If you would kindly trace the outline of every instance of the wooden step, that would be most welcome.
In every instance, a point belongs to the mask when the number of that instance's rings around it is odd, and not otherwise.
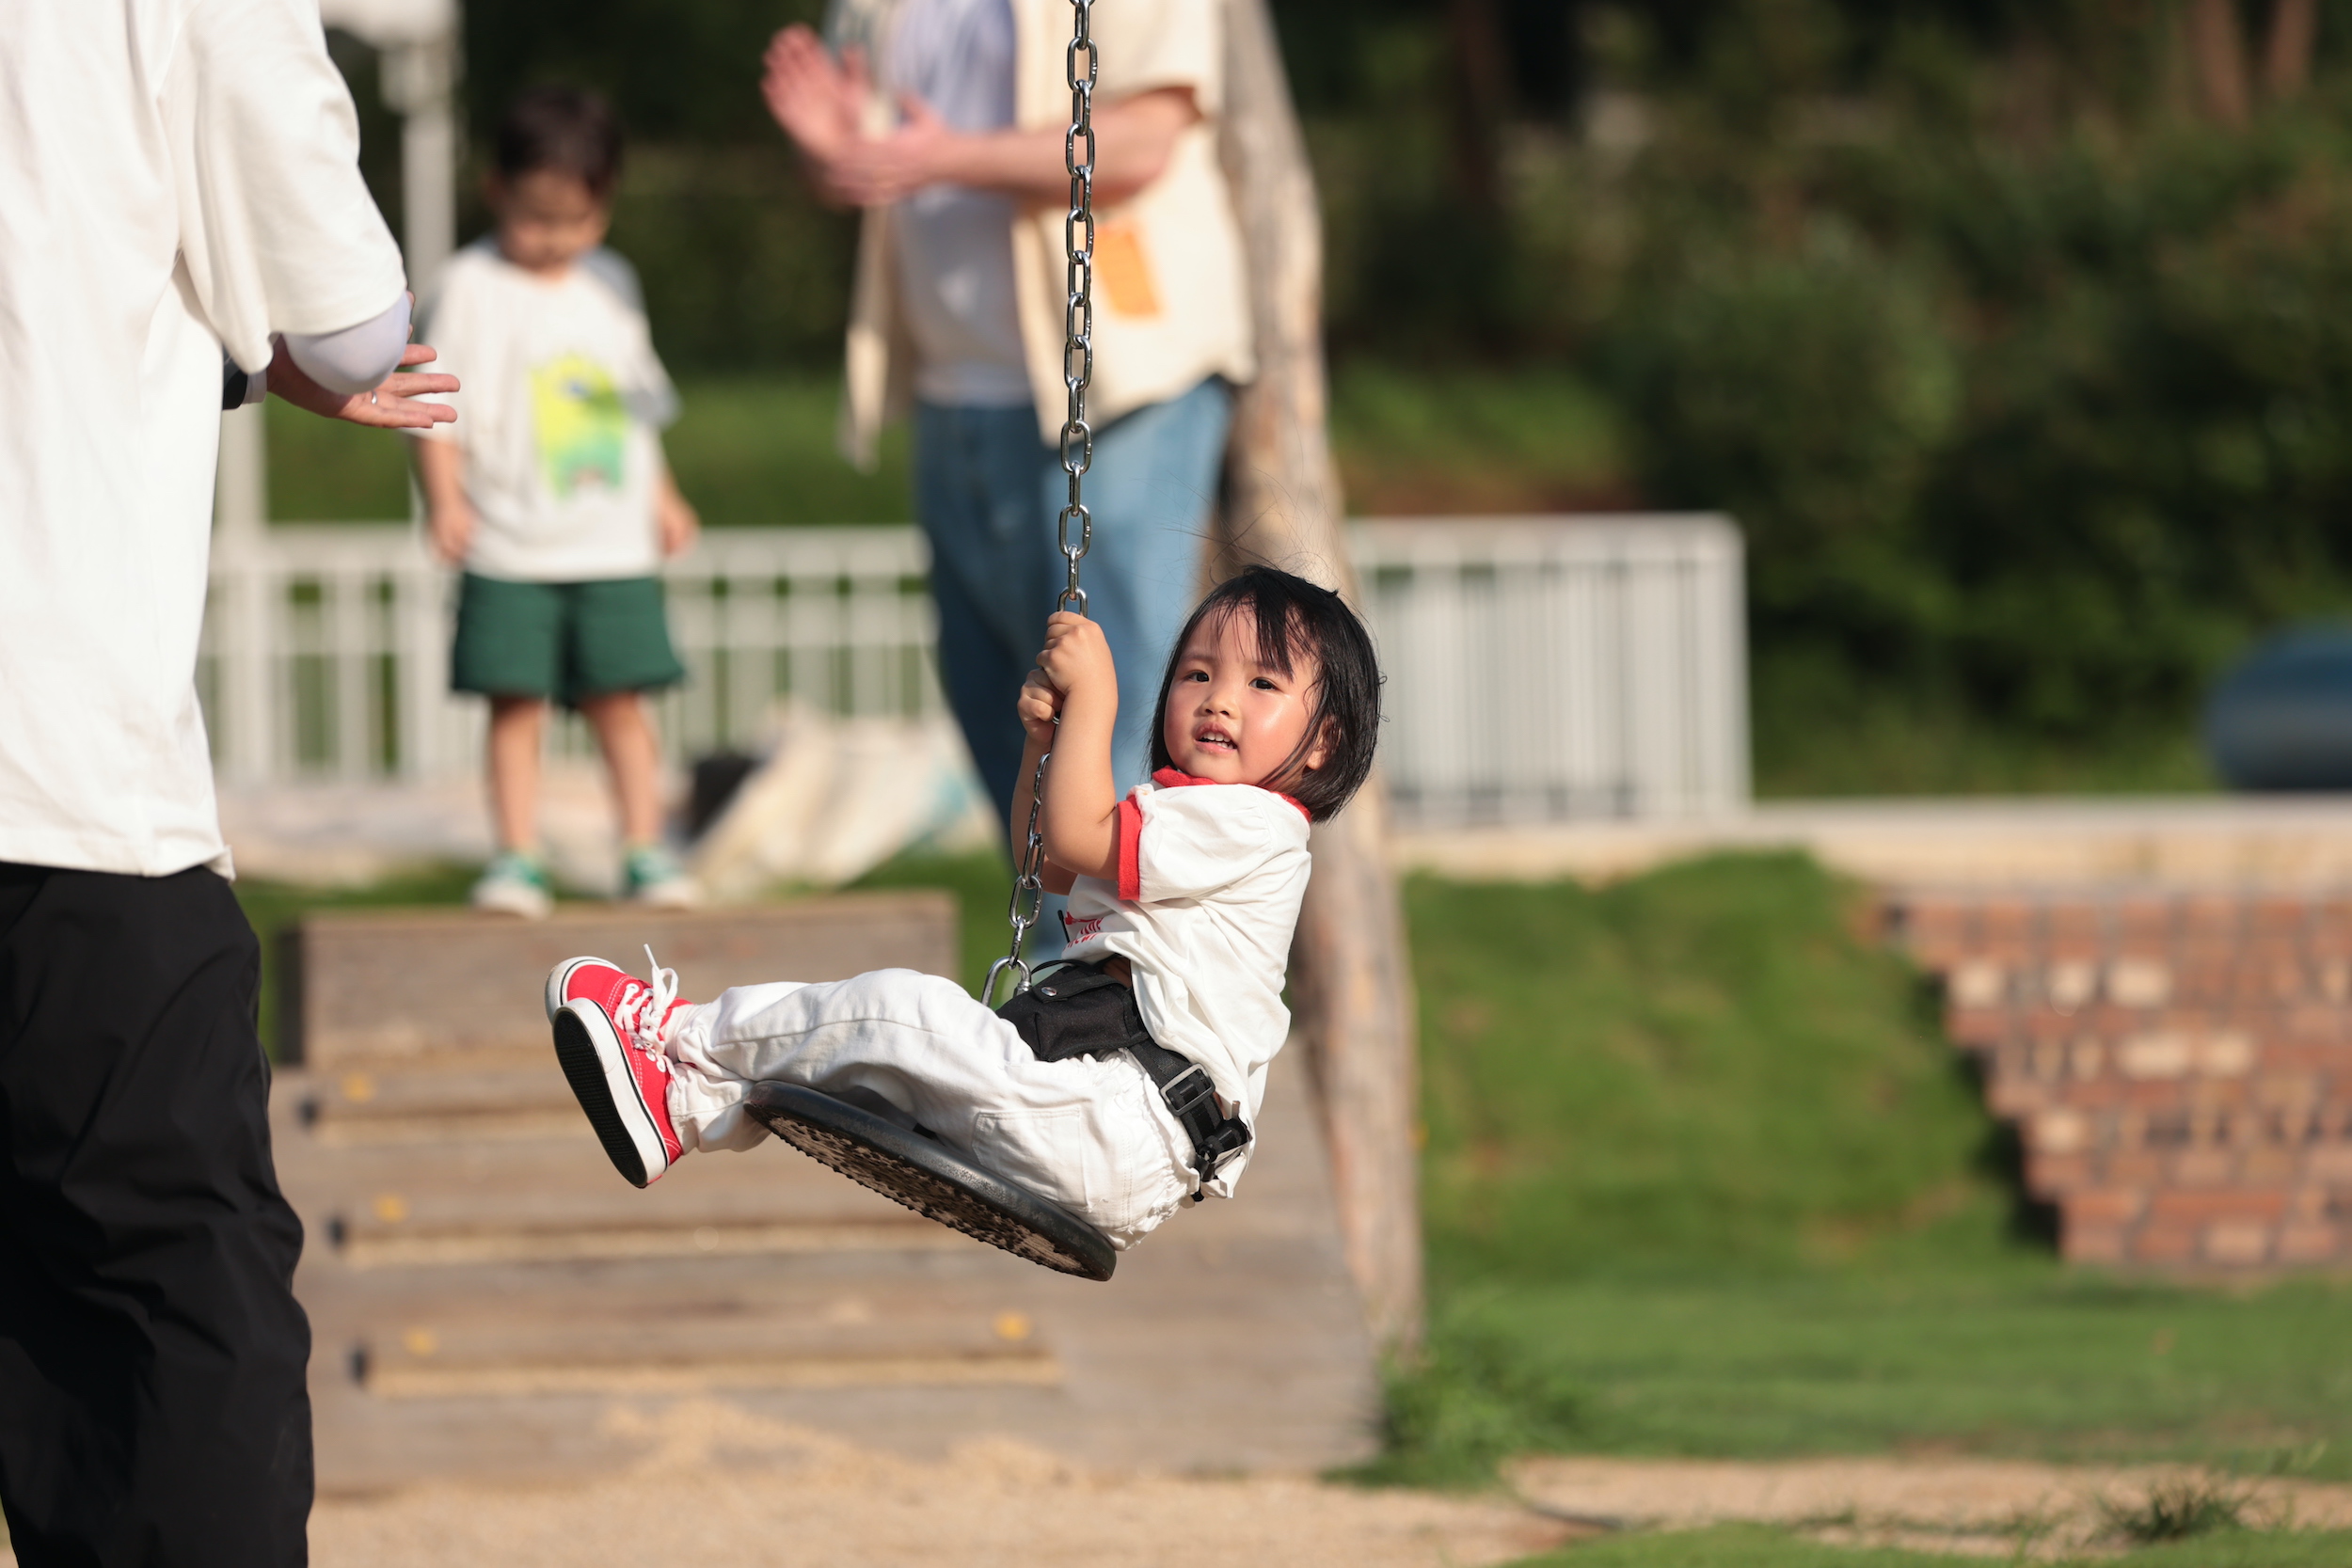
[[[374,1062],[354,1058],[339,1069],[305,1074],[290,1085],[303,1127],[319,1146],[332,1148],[361,1144],[419,1145],[576,1138],[582,1114],[545,1041],[528,1051],[485,1050],[477,1053]]]
[[[351,1268],[442,1267],[465,1263],[911,1248],[978,1245],[776,1146],[757,1160],[699,1157],[683,1162],[652,1187],[637,1190],[615,1172],[550,1062],[542,1070],[501,1070],[495,1084],[531,1091],[523,1102],[544,1132],[531,1137],[508,1126],[493,1136],[472,1136],[469,1119],[496,1128],[501,1118],[487,1085],[462,1085],[462,1075],[439,1070],[423,1085],[394,1069],[374,1069],[384,1101],[441,1107],[454,1100],[474,1108],[467,1117],[435,1114],[412,1117],[420,1135],[404,1140],[350,1139],[339,1119],[310,1117],[307,1108],[341,1088],[310,1072],[280,1072],[277,1136],[281,1180],[296,1198],[313,1240]]]
[[[648,1401],[699,1397],[910,1453],[935,1454],[965,1437],[1003,1433],[1089,1463],[1171,1467],[1315,1469],[1364,1457],[1376,1446],[1377,1388],[1370,1345],[1340,1248],[1321,1137],[1305,1093],[1303,1065],[1285,1056],[1273,1069],[1258,1152],[1235,1199],[1184,1211],[1122,1259],[1106,1286],[1057,1275],[923,1221],[875,1238],[875,1247],[672,1250],[670,1256],[485,1257],[409,1264],[327,1245],[310,1179],[351,1159],[383,1160],[410,1151],[384,1146],[304,1150],[296,1072],[279,1079],[287,1186],[314,1238],[296,1282],[313,1323],[312,1390],[322,1487],[359,1491],[437,1476],[566,1477],[636,1464],[647,1450],[637,1416]],[[879,1200],[775,1143],[738,1155],[696,1156],[642,1194],[619,1181],[591,1145],[550,1156],[618,1188],[617,1199],[660,1202],[663,1189],[698,1172],[733,1205],[768,1192],[791,1213],[846,1215]],[[417,1174],[391,1163],[338,1190],[364,1194],[373,1179]],[[528,1170],[512,1143],[493,1151],[510,1176]]]
[[[921,890],[838,895],[752,909],[662,913],[613,907],[567,907],[538,923],[453,910],[332,911],[310,916],[286,934],[280,952],[279,1059],[324,1067],[543,1045],[548,1036],[541,988],[549,969],[569,958],[593,954],[642,974],[645,945],[679,974],[685,996],[704,1000],[729,987],[780,980],[830,980],[891,966],[953,975],[958,961],[955,904],[946,893]]]
[[[271,1117],[281,1180],[310,1238],[296,1286],[313,1323],[312,1389],[322,1487],[362,1490],[437,1476],[573,1476],[640,1461],[644,1412],[672,1399],[716,1401],[906,1451],[930,1452],[981,1433],[1006,1433],[1092,1463],[1317,1469],[1370,1452],[1377,1394],[1371,1352],[1341,1252],[1322,1144],[1298,1062],[1278,1061],[1242,1198],[1181,1212],[1099,1285],[1050,1274],[910,1213],[780,1145],[690,1159],[642,1192],[612,1171],[554,1065],[538,992],[546,968],[581,951],[625,959],[645,931],[696,996],[737,982],[835,976],[887,963],[944,971],[955,955],[952,907],[925,895],[832,898],[774,910],[675,917],[569,913],[541,927],[444,913],[339,915],[305,925],[294,996],[309,1063],[278,1072]]]
[[[921,1289],[847,1293],[818,1282],[763,1274],[720,1283],[703,1279],[682,1295],[675,1272],[611,1271],[592,1284],[535,1281],[489,1300],[434,1293],[402,1309],[379,1295],[366,1328],[351,1348],[353,1376],[372,1396],[387,1399],[571,1393],[670,1394],[752,1388],[1058,1384],[1063,1370],[1025,1312],[929,1282]]]

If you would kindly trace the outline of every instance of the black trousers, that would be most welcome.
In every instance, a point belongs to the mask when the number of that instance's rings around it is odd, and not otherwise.
[[[307,1321],[291,1291],[302,1229],[276,1182],[266,1116],[268,1072],[256,1032],[259,945],[224,879],[202,868],[156,879],[0,864],[0,1497],[23,1568],[288,1568],[307,1561],[306,1528],[312,1490]]]

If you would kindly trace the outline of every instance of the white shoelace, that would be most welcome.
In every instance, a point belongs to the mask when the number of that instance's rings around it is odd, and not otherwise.
[[[669,1013],[677,996],[679,985],[675,970],[660,967],[649,944],[644,947],[650,967],[650,986],[621,1006],[614,1018],[637,1048],[657,1059],[665,1072],[670,1068],[662,1038]]]

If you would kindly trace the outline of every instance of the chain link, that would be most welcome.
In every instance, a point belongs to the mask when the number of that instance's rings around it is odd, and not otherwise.
[[[1059,458],[1067,478],[1067,500],[1057,517],[1057,546],[1066,561],[1066,584],[1057,596],[1056,609],[1073,609],[1083,616],[1089,606],[1079,566],[1091,546],[1092,518],[1083,498],[1083,481],[1092,463],[1093,433],[1086,413],[1092,369],[1092,292],[1095,231],[1091,199],[1096,150],[1090,112],[1098,63],[1090,33],[1092,0],[1073,0],[1073,32],[1066,52],[1065,73],[1072,96],[1071,123],[1065,136],[1065,164],[1070,179],[1070,201],[1065,222],[1066,288],[1064,372],[1068,406],[1059,442]],[[1032,971],[1023,957],[1026,937],[1041,911],[1043,848],[1039,818],[1052,752],[1050,747],[1039,759],[1031,782],[1032,798],[1022,860],[1008,909],[1011,938],[1008,955],[990,965],[982,991],[984,1005],[994,1007],[999,978],[1009,972],[1015,978],[1014,995],[1029,988]]]

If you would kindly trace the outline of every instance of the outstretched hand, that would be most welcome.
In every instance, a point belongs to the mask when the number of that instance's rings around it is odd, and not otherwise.
[[[461,385],[455,376],[443,373],[409,373],[405,368],[435,361],[437,353],[426,345],[411,344],[403,352],[399,369],[372,391],[349,394],[329,391],[306,375],[280,340],[266,373],[268,391],[314,414],[373,428],[421,429],[456,420],[456,411],[447,404],[421,401],[427,395],[457,392]]]

